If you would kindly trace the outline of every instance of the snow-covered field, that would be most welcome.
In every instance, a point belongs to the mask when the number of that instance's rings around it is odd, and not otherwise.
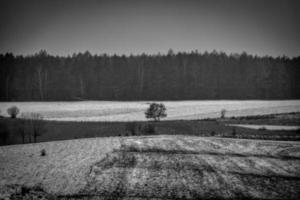
[[[115,195],[123,195],[124,199],[272,199],[299,199],[300,183],[300,142],[247,140],[207,137],[183,136],[161,136],[133,137],[119,138],[117,137],[81,139],[20,145],[0,146],[0,199],[19,199],[12,196],[16,193],[23,196],[25,191],[19,188],[23,186],[33,188],[38,186],[47,193],[54,195],[70,195],[63,198],[56,199],[80,199],[98,199],[100,195],[104,199],[117,199]],[[39,156],[42,149],[46,150],[46,156]],[[24,199],[34,199],[31,195]],[[32,195],[36,195],[39,191],[34,191]]]
[[[144,112],[152,101],[120,102],[122,101],[81,101],[77,102],[1,102],[0,105],[1,115],[7,115],[6,110],[11,106],[15,105],[19,108],[21,113],[33,112],[37,112],[43,115],[45,119],[49,120],[72,121],[144,121],[145,120]],[[196,101],[160,101],[166,105],[168,117],[164,120],[193,119],[199,119],[211,117],[219,117],[221,109],[227,109],[226,116],[244,116],[268,114],[279,113],[300,112],[300,100],[265,101],[259,100],[246,100],[242,101],[238,100],[221,100],[203,101],[200,100]]]
[[[257,129],[255,130],[262,129],[271,130],[275,131],[278,130],[278,131],[282,130],[289,131],[293,131],[300,130],[300,126],[289,126],[283,125],[285,126],[281,125],[256,125],[250,124],[252,125],[246,124],[229,124],[229,126],[244,127],[242,128]]]

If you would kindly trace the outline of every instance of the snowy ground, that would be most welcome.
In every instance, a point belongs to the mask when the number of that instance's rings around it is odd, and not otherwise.
[[[15,189],[22,186],[30,187],[39,186],[46,194],[59,195],[68,195],[76,197],[107,197],[107,199],[121,195],[130,199],[146,199],[150,198],[163,199],[226,199],[230,198],[267,199],[298,199],[300,189],[300,142],[268,141],[231,139],[207,137],[181,136],[163,136],[157,136],[117,138],[95,138],[21,145],[4,146],[0,148],[0,198],[9,198],[21,189]],[[41,148],[46,150],[46,156],[40,156]]]
[[[73,121],[142,121],[146,120],[144,114],[151,101],[124,102],[104,101],[81,101],[77,102],[4,102],[0,103],[1,114],[7,116],[6,109],[14,105],[19,106],[21,113],[33,112],[37,112],[43,115],[48,120]],[[226,116],[244,116],[270,114],[294,112],[300,112],[300,100],[267,101],[249,100],[242,101],[234,100],[215,100],[213,101],[162,101],[166,106],[168,115],[166,120],[195,119],[199,119],[211,117],[219,117],[221,109],[227,109]]]
[[[281,125],[256,125],[250,124],[252,125],[246,124],[229,124],[229,126],[243,127],[244,128],[254,129],[258,130],[259,129],[263,129],[277,131],[282,131],[280,130],[289,131],[293,131],[300,130],[300,126],[289,126],[283,125],[285,126]]]

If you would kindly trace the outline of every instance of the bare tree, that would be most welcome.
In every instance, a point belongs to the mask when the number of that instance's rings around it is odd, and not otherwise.
[[[81,75],[79,77],[79,84],[80,88],[79,86],[80,92],[80,98],[83,99],[84,99],[85,95],[84,97],[85,93],[85,87],[83,79]]]
[[[38,113],[27,113],[21,116],[24,116],[22,117],[24,122],[23,125],[23,132],[21,132],[22,137],[26,138],[25,137],[25,135],[28,135],[29,142],[31,142],[31,137],[33,137],[33,141],[36,142],[37,142],[37,137],[41,136],[45,131],[45,122],[42,115]]]
[[[22,139],[22,140],[23,145],[25,143],[26,135],[28,138],[28,142],[31,142],[31,132],[30,119],[29,121],[30,115],[27,113],[22,113],[20,117],[21,120],[19,125],[18,128],[18,134],[20,135]]]
[[[138,64],[138,72],[139,88],[139,94],[142,95],[144,86],[144,64],[141,60]]]
[[[37,113],[31,113],[31,124],[32,130],[34,141],[35,142],[37,142],[37,137],[42,135],[45,130],[45,124],[43,120],[43,116],[41,114]]]
[[[9,88],[10,78],[8,75],[5,80],[6,92],[6,98],[8,101],[9,97]]]
[[[42,67],[38,67],[36,72],[37,74],[37,80],[38,88],[41,101],[42,100],[44,99],[44,87],[43,89],[44,85],[43,76],[43,71]]]
[[[22,143],[24,144],[25,142],[26,128],[26,124],[25,120],[22,119],[20,122],[19,126],[18,127],[17,133],[19,133],[22,139]]]

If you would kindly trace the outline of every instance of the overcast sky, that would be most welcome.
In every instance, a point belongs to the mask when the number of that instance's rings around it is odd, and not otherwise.
[[[92,53],[124,54],[157,53],[166,53],[170,47],[176,52],[196,50],[200,52],[216,50],[237,53],[245,51],[252,54],[279,56],[277,55],[300,56],[300,22],[300,0],[209,0],[205,1],[197,0],[122,0],[118,1],[110,0],[106,1],[96,0],[18,0],[0,0],[0,53],[11,52],[18,54],[32,54],[42,49],[47,50],[50,54],[59,55],[65,55],[88,50]]]

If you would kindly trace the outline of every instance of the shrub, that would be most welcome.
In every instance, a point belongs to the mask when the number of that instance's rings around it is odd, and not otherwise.
[[[199,120],[200,121],[212,121],[216,122],[217,120],[213,118],[204,118]]]
[[[14,106],[11,107],[7,109],[7,113],[12,117],[10,118],[16,118],[20,111],[19,111],[18,107]]]
[[[40,153],[41,156],[46,156],[46,150],[44,149],[42,149]]]
[[[224,119],[225,117],[226,111],[227,113],[226,109],[222,109],[221,112],[221,118]]]
[[[264,131],[268,130],[264,127],[262,127],[257,130],[261,131]]]

